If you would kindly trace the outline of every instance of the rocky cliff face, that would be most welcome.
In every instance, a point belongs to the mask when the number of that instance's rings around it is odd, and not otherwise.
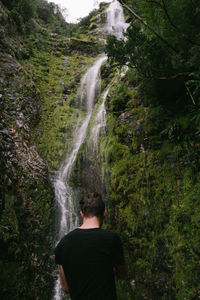
[[[39,287],[45,287],[48,291],[51,285],[49,251],[50,238],[48,238],[52,215],[52,208],[53,194],[48,177],[48,170],[46,164],[40,156],[31,135],[34,128],[38,122],[40,117],[40,98],[31,73],[23,67],[23,60],[28,58],[30,46],[23,36],[16,31],[14,22],[9,16],[8,11],[1,6],[0,9],[0,32],[1,36],[0,49],[0,104],[1,108],[0,129],[0,233],[1,252],[0,269],[1,290],[0,295],[1,299],[38,299],[39,291]]]
[[[52,281],[53,225],[53,217],[54,197],[49,177],[49,171],[53,174],[58,168],[61,161],[70,149],[70,142],[73,138],[78,112],[76,104],[78,86],[82,75],[102,50],[104,44],[103,35],[99,30],[99,24],[105,16],[101,7],[100,12],[92,15],[92,26],[83,25],[73,37],[63,37],[51,32],[42,26],[37,20],[32,19],[22,28],[18,27],[11,13],[0,3],[0,104],[1,108],[0,129],[0,246],[0,277],[1,285],[0,298],[5,299],[50,299],[53,285]]]

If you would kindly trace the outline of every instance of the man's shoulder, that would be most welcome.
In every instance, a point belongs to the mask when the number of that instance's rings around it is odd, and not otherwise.
[[[107,229],[100,229],[99,233],[103,235],[108,237],[110,239],[119,239],[120,238],[118,233]]]
[[[117,233],[108,229],[101,228],[102,233],[112,236],[119,235]]]
[[[110,239],[114,239],[119,238],[119,234],[113,231],[106,229],[101,228],[87,229],[82,229],[76,228],[65,235],[62,240],[65,241],[75,238],[75,237],[83,235],[84,237],[85,233],[87,236],[88,234],[92,236],[104,236]]]
[[[76,229],[74,229],[66,234],[64,237],[64,239],[67,239],[75,235],[79,234],[79,231],[77,227]]]
[[[66,234],[61,238],[60,243],[64,243],[65,241],[69,239],[77,233],[77,230],[75,229],[71,231]]]

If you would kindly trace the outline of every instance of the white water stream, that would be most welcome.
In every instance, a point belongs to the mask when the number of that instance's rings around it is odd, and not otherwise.
[[[91,137],[90,137],[93,147],[93,152],[94,150],[97,151],[98,149],[98,141],[99,135],[101,130],[104,130],[104,134],[105,134],[106,120],[106,115],[105,102],[109,91],[109,87],[103,95],[103,100],[100,106],[99,106],[97,114],[95,120],[94,127],[92,128]]]
[[[58,204],[60,212],[60,221],[58,239],[56,243],[67,233],[73,229],[78,226],[78,217],[76,214],[73,202],[72,196],[72,190],[69,184],[70,174],[76,158],[78,152],[85,138],[89,122],[91,118],[92,111],[95,97],[95,93],[99,78],[99,71],[102,64],[108,58],[105,56],[101,56],[94,64],[85,74],[82,80],[81,85],[81,102],[85,101],[86,107],[86,117],[82,121],[81,125],[77,128],[76,137],[72,150],[69,156],[61,167],[59,171],[57,176],[54,181],[54,185],[56,200]],[[62,299],[62,295],[60,287],[59,278],[57,278],[54,289],[54,294],[53,299],[58,300]]]
[[[106,32],[109,34],[115,35],[117,38],[118,39],[122,39],[124,38],[123,33],[127,28],[129,25],[129,24],[125,22],[124,14],[123,13],[123,9],[120,3],[116,0],[112,1],[107,10],[107,17],[105,27]]]
[[[88,70],[84,75],[81,81],[79,103],[80,108],[84,108],[85,118],[80,122],[78,122],[76,130],[76,135],[71,152],[60,168],[54,181],[55,196],[59,211],[59,216],[58,233],[56,245],[63,236],[78,226],[79,220],[75,210],[75,206],[73,202],[73,191],[69,184],[70,175],[79,150],[85,139],[89,123],[92,115],[95,97],[96,97],[96,92],[100,85],[99,71],[102,64],[106,61],[107,57],[104,55],[99,58],[96,61]],[[123,15],[123,11],[118,1],[114,0],[107,10],[107,20],[106,27],[109,33],[115,34],[119,38],[123,38],[123,30],[127,28]],[[95,149],[97,149],[97,144],[99,135],[101,128],[105,128],[106,124],[106,117],[105,102],[109,89],[109,87],[104,94],[102,104],[100,105],[95,119],[94,126],[91,131],[91,138]],[[70,299],[70,297],[64,297],[61,291],[59,280],[58,274],[55,282],[54,289],[53,300]]]

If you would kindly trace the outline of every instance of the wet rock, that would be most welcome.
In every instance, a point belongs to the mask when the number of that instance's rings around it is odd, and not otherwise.
[[[57,104],[62,106],[63,104],[62,100],[58,99],[56,100],[56,104]]]
[[[64,86],[64,82],[63,81],[59,81],[59,83],[60,85]]]
[[[68,95],[72,94],[71,93],[71,90],[67,87],[65,87],[63,91],[63,94]]]
[[[17,112],[15,111],[10,111],[10,116],[16,116],[17,114]]]
[[[68,63],[69,59],[66,57],[65,57],[63,62],[63,66],[66,66]]]
[[[7,129],[2,129],[1,131],[0,129],[0,133],[5,134],[3,135],[8,135],[9,136],[10,135],[10,131]]]
[[[66,133],[67,132],[67,128],[65,127],[63,127],[58,130],[62,133]]]
[[[146,151],[143,144],[141,144],[140,147],[140,151],[141,153],[145,153]]]
[[[140,133],[141,131],[142,122],[138,120],[136,122],[135,133],[137,137]]]
[[[133,135],[132,130],[128,130],[127,133],[128,138],[132,138]]]
[[[174,168],[176,162],[176,158],[173,154],[169,154],[167,157],[167,158],[170,163],[171,168]]]
[[[123,113],[119,116],[118,120],[118,124],[120,124],[124,123],[124,122],[129,124],[130,123],[133,121],[134,117],[132,113]]]
[[[98,27],[96,23],[91,23],[89,27],[89,30],[92,30],[97,28]]]
[[[56,38],[58,35],[59,34],[55,33],[51,32],[50,35],[52,38]]]
[[[16,123],[19,128],[23,128],[24,123],[23,122],[22,120],[16,120]]]

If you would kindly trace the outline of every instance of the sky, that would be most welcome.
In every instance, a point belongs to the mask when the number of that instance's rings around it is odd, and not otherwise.
[[[66,13],[64,14],[67,22],[75,23],[78,22],[78,19],[82,18],[88,15],[93,9],[98,7],[100,2],[110,2],[113,0],[46,0],[49,2],[53,2],[57,4],[62,8],[66,9]]]

